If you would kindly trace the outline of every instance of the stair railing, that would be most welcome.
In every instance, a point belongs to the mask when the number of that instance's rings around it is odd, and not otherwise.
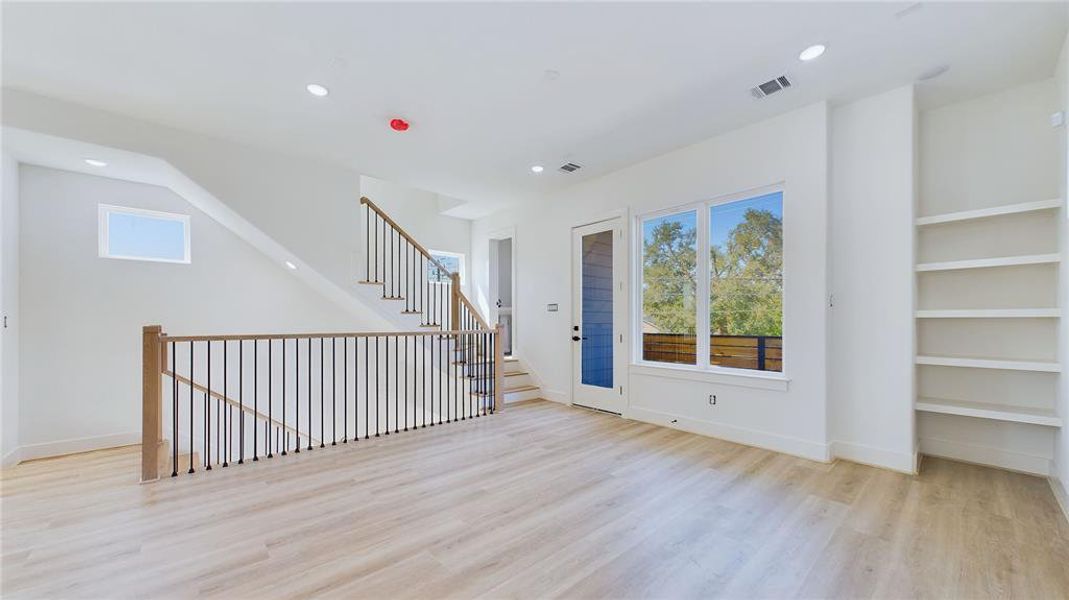
[[[418,314],[422,317],[421,326],[458,330],[469,328],[492,329],[490,325],[479,313],[463,293],[460,284],[459,273],[452,271],[435,258],[429,251],[370,199],[362,197],[360,201],[365,208],[365,279],[359,283],[382,286],[382,299],[406,302],[402,314]]]
[[[487,327],[465,298],[459,302],[453,322],[464,325],[460,329],[405,332],[356,332],[170,336],[158,324],[142,328],[142,481],[152,481],[169,472],[170,476],[272,459],[337,445],[355,446],[378,437],[480,417],[497,412],[503,405],[503,348],[499,331]]]

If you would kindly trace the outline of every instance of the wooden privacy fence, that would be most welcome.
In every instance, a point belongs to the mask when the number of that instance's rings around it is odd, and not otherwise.
[[[758,336],[712,335],[710,339],[710,363],[716,366],[765,371],[782,371],[782,336]],[[696,364],[697,336],[688,334],[662,333],[643,333],[643,359],[647,361],[686,364]]]

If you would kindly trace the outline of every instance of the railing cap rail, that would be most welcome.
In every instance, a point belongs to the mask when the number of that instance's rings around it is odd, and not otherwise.
[[[165,343],[174,342],[259,340],[298,339],[329,338],[403,337],[414,336],[434,336],[467,335],[483,333],[496,333],[495,329],[489,328],[487,329],[461,330],[449,330],[362,332],[333,332],[254,334],[193,335],[176,336],[164,334],[160,336],[161,342]]]

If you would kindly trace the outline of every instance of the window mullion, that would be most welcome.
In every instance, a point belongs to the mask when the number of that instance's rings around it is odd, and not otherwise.
[[[710,274],[709,223],[710,213],[708,205],[702,204],[697,209],[697,255],[696,300],[697,316],[696,320],[697,350],[697,367],[704,369],[710,368],[710,320],[709,316],[710,296]]]

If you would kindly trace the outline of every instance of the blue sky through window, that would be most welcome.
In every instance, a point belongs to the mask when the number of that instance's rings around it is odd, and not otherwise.
[[[782,192],[779,191],[752,198],[713,206],[710,210],[710,245],[724,247],[728,241],[731,231],[743,221],[747,210],[751,209],[768,211],[778,218],[782,220]]]
[[[176,261],[184,261],[186,257],[186,223],[182,220],[116,211],[108,211],[108,243],[107,252],[109,256]]]

